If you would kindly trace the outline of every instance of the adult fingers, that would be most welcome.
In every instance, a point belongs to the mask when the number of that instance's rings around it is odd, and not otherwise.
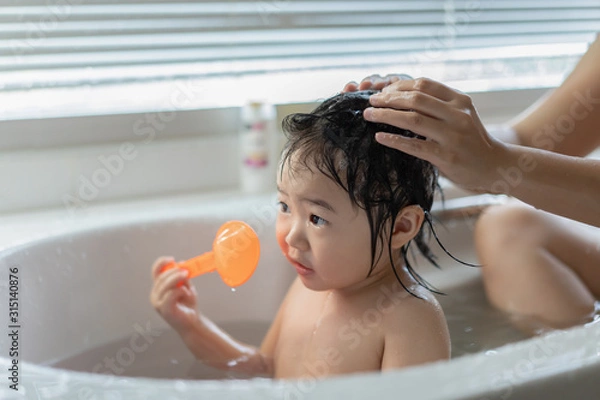
[[[470,97],[463,93],[447,86],[437,81],[427,78],[419,78],[415,79],[401,79],[385,87],[382,91],[386,92],[397,91],[415,91],[424,93],[447,102],[454,102],[462,106],[463,106],[470,102]]]
[[[384,78],[377,74],[375,74],[367,77],[362,80],[358,86],[358,90],[380,90],[387,85],[385,80],[384,82]]]
[[[353,92],[357,91],[358,89],[359,84],[357,82],[353,81],[347,83],[346,84],[342,90],[342,93]]]
[[[384,77],[378,74],[373,74],[362,79],[360,83],[353,81],[347,82],[342,91],[342,93],[353,92],[359,90],[380,90],[389,85],[399,80],[406,79],[412,79],[409,75],[403,74],[389,74]]]
[[[387,91],[372,95],[369,100],[371,105],[375,107],[386,108],[390,108],[398,110],[405,110],[416,111],[422,114],[442,120],[447,120],[451,118],[453,114],[453,110],[448,103],[425,93],[416,91]]]
[[[407,74],[388,74],[384,77],[387,78],[388,78],[393,82],[394,82],[398,80],[413,80],[414,78]]]
[[[392,83],[398,81],[402,77],[399,75],[387,75],[383,77],[378,74],[374,74],[363,79],[359,85],[358,90],[381,90]]]
[[[375,138],[381,144],[427,161],[439,167],[442,161],[440,157],[441,151],[441,145],[438,143],[430,141],[426,141],[415,138],[410,138],[399,135],[382,132],[377,132]]]
[[[391,83],[396,81],[401,78],[396,75],[388,75],[384,77],[378,74],[374,74],[364,78],[358,85],[357,90],[380,90],[382,89]]]
[[[445,142],[447,138],[446,133],[447,127],[445,123],[437,119],[420,113],[415,111],[405,110],[398,110],[387,108],[375,108],[371,107],[364,110],[363,115],[366,120],[373,122],[382,123],[409,130],[431,140],[441,143]],[[421,138],[417,140],[423,141]]]
[[[384,87],[380,88],[382,89],[400,80],[412,80],[414,79],[410,76],[406,74],[389,74],[382,78],[382,81],[386,83]]]

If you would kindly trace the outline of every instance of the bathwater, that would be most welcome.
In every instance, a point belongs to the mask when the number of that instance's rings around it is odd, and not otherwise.
[[[48,366],[75,371],[90,372],[119,376],[176,379],[211,379],[244,378],[245,376],[231,372],[225,372],[209,366],[197,361],[184,344],[178,334],[173,329],[166,329],[154,333],[154,337],[145,342],[137,333],[132,331],[131,335],[122,339],[99,346],[61,360],[50,362]],[[268,329],[271,322],[243,321],[218,324],[218,325],[235,338],[245,343],[259,346]]]
[[[178,379],[220,379],[245,377],[231,372],[224,372],[208,366],[196,361],[174,330],[166,329],[145,347],[140,339],[133,343],[134,331],[130,337],[88,350],[79,354],[47,364],[57,368],[121,376]],[[459,357],[466,354],[492,351],[499,346],[529,338],[530,334],[523,332],[533,332],[542,333],[547,329],[531,319],[517,319],[490,306],[485,297],[483,287],[479,279],[449,291],[445,296],[437,296],[446,316],[452,341],[452,358]],[[243,342],[258,346],[266,333],[270,322],[240,321],[219,324],[235,338]],[[521,329],[515,328],[517,324]]]
[[[525,332],[540,332],[544,327],[532,319],[521,318],[507,314],[492,307],[486,298],[481,280],[475,280],[462,285],[456,289],[448,291],[446,295],[435,295],[444,311],[451,336],[451,354],[453,358],[472,353],[491,350],[500,346],[529,338],[531,334]],[[520,326],[519,330],[516,326]]]

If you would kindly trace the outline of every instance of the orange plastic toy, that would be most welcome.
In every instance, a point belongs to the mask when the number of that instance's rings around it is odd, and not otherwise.
[[[228,221],[220,227],[213,242],[212,250],[201,255],[179,263],[174,262],[163,267],[162,272],[175,267],[188,269],[190,278],[216,270],[225,284],[231,287],[237,287],[246,282],[253,274],[258,264],[260,253],[260,244],[257,235],[249,225],[241,221]]]

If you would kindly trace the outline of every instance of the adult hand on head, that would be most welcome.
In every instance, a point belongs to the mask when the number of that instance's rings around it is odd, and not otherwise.
[[[497,177],[497,169],[502,163],[505,147],[501,142],[490,136],[484,127],[469,96],[433,80],[425,78],[416,79],[398,79],[384,87],[380,93],[371,96],[370,100],[371,106],[364,111],[364,118],[369,121],[387,124],[410,130],[426,138],[425,140],[381,132],[376,134],[376,140],[382,144],[428,161],[435,165],[443,175],[457,184],[467,189],[479,191],[492,191],[494,181]],[[385,78],[374,81],[379,85],[385,83]]]
[[[412,79],[409,75],[403,74],[389,74],[383,77],[378,74],[374,74],[364,78],[360,83],[352,82],[347,83],[344,87],[342,91],[344,93],[348,92],[352,92],[360,90],[380,90],[387,86],[400,80],[408,80]]]

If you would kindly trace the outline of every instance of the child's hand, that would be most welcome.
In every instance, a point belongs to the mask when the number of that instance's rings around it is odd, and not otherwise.
[[[196,289],[187,278],[189,271],[179,268],[172,268],[162,273],[162,269],[165,265],[175,261],[171,257],[161,257],[156,260],[152,267],[152,276],[154,281],[150,296],[150,301],[159,314],[176,330],[181,334],[192,327],[199,317],[196,307],[197,297]]]

